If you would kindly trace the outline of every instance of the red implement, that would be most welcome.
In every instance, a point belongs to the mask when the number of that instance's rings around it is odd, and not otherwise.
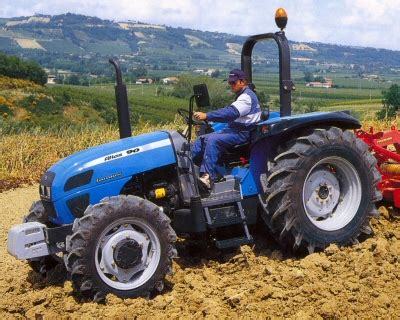
[[[368,132],[361,130],[356,131],[357,137],[363,140],[369,146],[370,150],[377,160],[377,167],[382,176],[382,180],[379,182],[378,187],[382,193],[384,199],[393,203],[396,208],[400,208],[400,132],[397,128],[392,126],[390,130],[386,131],[374,132],[372,126]]]

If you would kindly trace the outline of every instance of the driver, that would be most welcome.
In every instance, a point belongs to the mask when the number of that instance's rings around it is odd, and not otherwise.
[[[236,100],[230,105],[217,110],[205,113],[196,111],[193,115],[195,119],[201,121],[205,120],[217,122],[229,123],[224,129],[197,138],[192,147],[193,158],[204,156],[200,169],[200,180],[208,190],[211,186],[211,182],[218,181],[218,174],[216,170],[216,165],[221,153],[232,146],[245,143],[250,140],[250,131],[260,119],[261,115],[261,108],[257,96],[248,86],[245,74],[241,69],[234,69],[229,73],[228,82],[232,90],[236,95]]]

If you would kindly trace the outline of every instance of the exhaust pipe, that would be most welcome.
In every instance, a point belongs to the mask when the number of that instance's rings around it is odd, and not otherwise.
[[[128,99],[127,90],[126,85],[122,81],[121,71],[117,60],[113,59],[109,59],[109,62],[114,66],[116,73],[116,80],[117,84],[115,87],[115,92],[117,108],[118,123],[119,127],[120,139],[133,136],[132,135],[130,119]]]

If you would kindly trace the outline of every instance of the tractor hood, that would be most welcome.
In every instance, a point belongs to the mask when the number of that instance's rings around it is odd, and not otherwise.
[[[74,154],[63,159],[51,167],[42,178],[42,185],[48,185],[51,189],[51,200],[55,201],[70,194],[96,187],[102,184],[129,179],[135,174],[175,163],[176,161],[175,153],[168,132],[161,131],[157,131],[152,133],[122,139],[87,149]],[[43,181],[47,179],[47,183]]]

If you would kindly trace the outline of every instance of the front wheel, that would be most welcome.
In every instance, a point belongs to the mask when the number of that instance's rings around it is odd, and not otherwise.
[[[72,236],[67,239],[67,266],[71,273],[71,278],[75,290],[84,296],[96,300],[102,300],[107,293],[113,293],[122,298],[142,296],[146,296],[155,289],[161,291],[163,287],[163,281],[166,274],[172,271],[172,259],[176,253],[173,244],[176,239],[175,233],[170,226],[170,219],[152,202],[131,195],[106,198],[96,205],[87,209],[84,216],[74,223]]]
[[[263,198],[264,207],[263,218],[272,233],[282,245],[298,250],[307,249],[311,253],[316,248],[324,248],[331,243],[342,245],[358,242],[358,236],[362,233],[370,234],[369,219],[377,213],[374,202],[380,200],[381,196],[376,187],[380,177],[376,167],[376,160],[368,151],[367,146],[352,133],[335,127],[330,127],[326,129],[315,129],[303,136],[296,137],[289,141],[270,165],[268,176],[263,176],[261,181],[264,187],[265,194]]]

